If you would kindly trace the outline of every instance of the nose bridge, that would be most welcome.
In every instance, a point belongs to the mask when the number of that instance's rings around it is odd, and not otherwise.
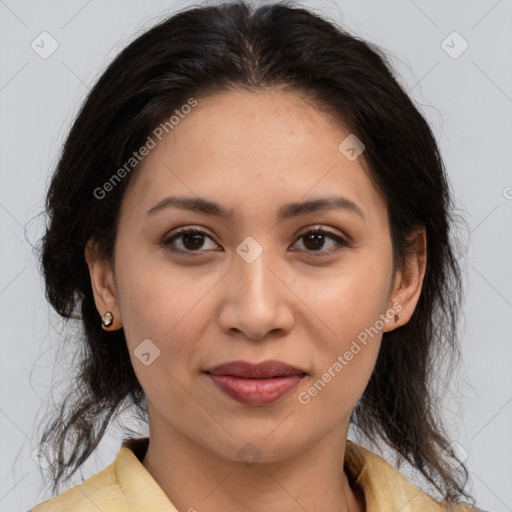
[[[235,278],[238,284],[237,288],[248,299],[256,301],[253,307],[260,308],[264,305],[275,307],[275,304],[270,304],[274,299],[274,294],[272,289],[276,284],[276,279],[268,267],[272,266],[273,257],[272,249],[264,246],[253,237],[249,236],[239,244],[236,250],[237,255],[235,259]]]
[[[293,324],[293,315],[291,309],[286,307],[286,288],[281,281],[275,274],[279,273],[276,253],[270,248],[264,247],[266,238],[261,235],[262,244],[252,237],[248,237],[242,241],[236,249],[233,262],[233,268],[229,278],[231,281],[229,297],[224,305],[224,312],[221,316],[224,328],[228,330],[234,328],[243,333],[249,338],[257,340],[264,338],[267,333],[278,330],[289,331]]]

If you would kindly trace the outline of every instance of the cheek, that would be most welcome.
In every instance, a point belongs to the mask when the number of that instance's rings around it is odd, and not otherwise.
[[[300,299],[297,303],[302,308],[301,312],[315,318],[319,329],[323,330],[323,336],[315,339],[332,339],[345,343],[350,338],[355,337],[366,328],[373,326],[378,319],[380,314],[385,312],[388,302],[388,290],[391,277],[391,261],[377,261],[371,254],[355,253],[351,257],[344,260],[342,265],[330,268],[329,271],[306,278],[302,277],[296,280],[294,290]]]
[[[201,315],[201,300],[215,283],[208,284],[209,279],[195,280],[183,271],[179,271],[168,262],[155,264],[150,258],[144,258],[132,253],[124,252],[130,256],[120,260],[117,266],[118,272],[119,288],[122,292],[120,303],[123,320],[123,326],[133,368],[137,378],[149,399],[162,414],[184,413],[199,416],[199,412],[194,410],[189,395],[182,387],[189,388],[190,373],[194,360],[194,352],[198,349],[189,341],[198,338],[201,327],[198,322],[190,319],[209,318],[206,314]],[[149,356],[143,359],[148,352]]]
[[[310,280],[298,295],[306,298],[299,315],[308,315],[311,319],[312,331],[309,336],[314,346],[314,381],[320,380],[316,389],[311,392],[323,396],[317,402],[329,401],[354,405],[363,393],[373,370],[379,352],[384,323],[380,315],[386,312],[388,300],[387,294],[389,285],[391,261],[384,258],[379,259],[372,253],[360,254],[345,265],[334,270],[328,278],[320,280]]]
[[[150,339],[160,350],[158,362],[168,368],[185,366],[177,364],[177,360],[184,359],[195,348],[187,340],[198,339],[202,328],[201,319],[205,320],[212,317],[203,310],[207,302],[204,300],[221,276],[204,273],[200,278],[196,269],[179,268],[163,256],[136,254],[133,250],[124,252],[116,264],[120,293],[120,304],[123,324],[128,346],[132,355],[143,340]]]
[[[374,369],[380,348],[382,333],[378,322],[382,300],[377,290],[369,291],[351,282],[343,286],[334,294],[325,294],[322,299],[324,304],[318,303],[322,322],[316,322],[318,329],[311,334],[313,349],[313,372],[300,390],[303,394],[297,397],[300,403],[304,404],[309,414],[321,416],[327,424],[334,424],[352,409],[362,396]]]

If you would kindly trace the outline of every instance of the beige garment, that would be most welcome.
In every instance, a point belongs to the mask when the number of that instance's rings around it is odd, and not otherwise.
[[[114,461],[104,470],[90,477],[81,484],[65,491],[57,496],[34,507],[28,512],[178,512],[161,488],[140,461],[145,455],[149,441],[148,437],[129,439],[123,443]],[[364,490],[367,512],[476,512],[480,510],[464,504],[439,503],[410,482],[399,472],[380,456],[347,439],[344,466],[350,476]]]

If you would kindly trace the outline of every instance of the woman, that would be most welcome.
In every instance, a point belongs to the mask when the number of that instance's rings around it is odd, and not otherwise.
[[[464,490],[468,472],[456,453],[462,447],[446,437],[433,394],[433,361],[446,351],[453,364],[458,353],[456,322],[461,296],[460,272],[450,241],[452,201],[443,162],[428,124],[395,79],[381,51],[306,10],[283,3],[256,7],[239,2],[184,10],[147,31],[121,52],[92,89],[71,129],[48,192],[47,207],[50,220],[42,245],[42,265],[50,304],[65,318],[76,318],[83,327],[83,355],[80,378],[56,418],[46,426],[40,445],[56,454],[51,470],[54,491],[91,455],[120,406],[130,405],[149,422],[150,437],[126,437],[115,460],[103,471],[31,510],[199,511],[242,510],[370,511],[477,510]],[[442,499],[436,499],[411,483],[382,457],[347,438],[350,424],[370,441],[382,440],[432,484]]]

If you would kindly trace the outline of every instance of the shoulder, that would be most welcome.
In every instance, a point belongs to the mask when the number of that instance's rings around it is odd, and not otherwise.
[[[74,512],[96,512],[100,510],[103,512],[119,512],[130,510],[120,483],[117,479],[114,462],[112,464],[100,472],[90,477],[81,484],[71,488],[63,492],[57,496],[41,503],[29,510],[29,512],[66,512],[71,510]]]
[[[479,508],[474,507],[470,504],[466,503],[456,503],[444,501],[439,503],[443,512],[490,512]]]
[[[348,439],[346,450],[344,464],[356,485],[360,486],[364,493],[368,511],[395,510],[406,510],[410,512],[485,512],[466,503],[455,503],[444,500],[439,502],[411,482],[398,470],[393,467],[381,456]]]
[[[115,459],[110,466],[86,480],[80,485],[76,486],[33,508],[28,512],[118,512],[147,511],[158,510],[162,512],[178,512],[158,484],[142,463],[143,458],[148,446],[149,438],[131,438],[124,440],[120,449]]]
[[[467,503],[455,503],[443,501],[440,504],[442,511],[451,512],[490,512],[485,510],[475,507]]]

